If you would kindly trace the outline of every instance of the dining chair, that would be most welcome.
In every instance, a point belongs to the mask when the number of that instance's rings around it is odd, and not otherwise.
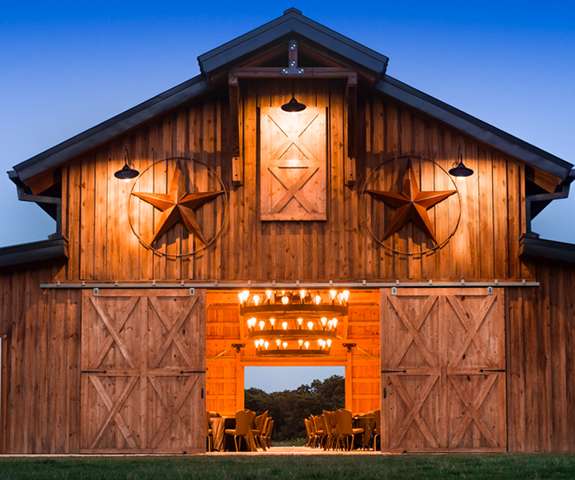
[[[376,410],[374,413],[375,419],[375,427],[373,431],[373,450],[375,451],[377,446],[377,442],[376,444],[378,437],[380,440],[380,445],[381,443],[381,414],[380,410]]]
[[[324,410],[322,414],[323,422],[325,433],[324,450],[334,449],[335,447],[336,436],[335,423],[335,415],[333,411],[326,411]]]
[[[349,410],[341,409],[335,412],[336,428],[336,436],[337,434],[336,446],[346,450],[353,450],[354,442],[355,435],[364,433],[364,428],[353,428],[352,418],[352,414]]]
[[[326,433],[324,427],[324,423],[321,417],[315,415],[311,417],[313,422],[317,440],[316,439],[317,445],[317,447],[323,447]]]
[[[261,414],[255,417],[254,424],[254,428],[252,429],[253,437],[257,445],[259,445],[265,452],[266,448],[265,443],[262,442],[261,439],[265,434],[265,429],[267,422],[268,418],[268,411],[266,410]]]
[[[242,410],[235,413],[235,429],[225,429],[225,434],[234,437],[234,445],[237,453],[239,449],[242,437],[245,440],[248,450],[252,451],[256,450],[255,442],[253,437],[252,426],[256,413],[248,410]]]
[[[304,418],[304,422],[306,433],[306,441],[305,446],[308,447],[312,447],[314,442],[313,433],[311,427],[311,423],[309,419],[308,418]]]
[[[271,441],[274,423],[274,422],[273,418],[267,416],[267,420],[265,428],[265,432],[263,436],[262,437],[262,445],[265,445],[266,448],[271,448]]]
[[[213,431],[211,427],[211,423],[210,419],[211,417],[210,412],[206,412],[207,424],[207,449],[210,453],[213,449]]]

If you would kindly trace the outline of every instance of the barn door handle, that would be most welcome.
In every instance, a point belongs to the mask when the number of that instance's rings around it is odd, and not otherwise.
[[[380,373],[407,373],[407,370],[403,369],[384,369],[380,371],[382,372]]]
[[[82,370],[81,373],[92,374],[99,374],[97,373],[106,374],[107,372],[107,370],[103,369],[89,369],[85,370]]]
[[[505,369],[499,369],[495,368],[491,369],[489,368],[485,368],[487,369],[479,369],[480,373],[492,373],[505,372]]]
[[[180,374],[192,374],[196,373],[197,374],[205,373],[205,370],[180,370]]]
[[[386,399],[387,397],[387,389],[385,386],[383,389],[383,399]]]
[[[201,399],[204,399],[204,387],[201,387]]]

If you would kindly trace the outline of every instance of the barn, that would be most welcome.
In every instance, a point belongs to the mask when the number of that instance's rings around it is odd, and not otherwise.
[[[387,75],[388,58],[310,19],[294,8],[277,18],[198,57],[201,74],[17,165],[9,173],[21,201],[34,202],[55,220],[55,232],[48,240],[0,248],[0,453],[189,453],[206,451],[206,410],[232,415],[244,405],[244,368],[256,365],[336,365],[345,367],[345,405],[351,412],[381,411],[381,449],[386,452],[575,452],[575,245],[543,239],[530,229],[532,221],[551,201],[566,198],[575,175],[573,165]]]

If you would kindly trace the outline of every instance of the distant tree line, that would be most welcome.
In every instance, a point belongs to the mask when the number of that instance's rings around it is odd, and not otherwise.
[[[304,419],[312,414],[321,414],[323,410],[332,410],[345,407],[345,381],[343,377],[338,375],[334,375],[324,380],[314,380],[308,385],[302,385],[296,389],[270,393],[256,388],[250,388],[245,391],[245,407],[258,413],[268,410],[274,421],[274,427],[273,440],[288,440],[306,437]]]

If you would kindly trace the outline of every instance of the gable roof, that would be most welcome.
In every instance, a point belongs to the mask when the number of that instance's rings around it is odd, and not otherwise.
[[[299,10],[289,9],[281,16],[198,57],[201,74],[150,99],[27,160],[14,166],[13,180],[21,182],[47,170],[55,168],[76,157],[178,106],[208,93],[214,86],[209,84],[207,77],[214,71],[239,60],[270,43],[292,33],[300,35],[350,61],[377,74],[380,79],[375,85],[376,91],[423,112],[445,123],[482,142],[531,165],[568,181],[573,165],[557,157],[395,79],[386,74],[388,58],[304,16]]]
[[[375,73],[378,77],[385,74],[389,58],[307,17],[299,9],[292,8],[285,10],[283,15],[257,28],[203,54],[197,57],[202,74],[208,74],[258,50],[266,45],[290,34],[297,34]]]

